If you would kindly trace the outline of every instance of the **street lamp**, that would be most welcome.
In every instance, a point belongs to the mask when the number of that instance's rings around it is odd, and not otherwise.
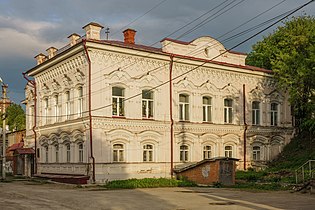
[[[6,125],[6,109],[7,89],[8,85],[6,85],[3,81],[1,77],[0,78],[0,82],[2,85],[2,106],[2,115],[1,117],[3,122],[2,135],[3,135],[2,140],[2,179],[5,179],[6,177],[5,167],[6,161]]]

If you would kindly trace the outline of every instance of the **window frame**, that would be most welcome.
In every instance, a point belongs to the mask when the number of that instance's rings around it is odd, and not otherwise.
[[[227,124],[233,124],[234,117],[233,108],[234,100],[230,98],[225,98],[224,101],[224,123]],[[231,104],[227,104],[226,106],[226,102],[231,102]]]
[[[125,98],[125,88],[117,86],[113,86],[112,89],[112,116],[115,117],[125,117],[125,102],[124,104]],[[120,89],[122,93],[119,97],[119,95],[114,95],[114,90],[115,88]]]
[[[279,116],[279,103],[275,102],[271,102],[273,103],[270,103],[270,125],[273,126],[278,126]],[[276,105],[276,109],[273,109],[273,105]]]
[[[126,162],[125,151],[125,145],[122,143],[116,143],[112,145],[112,154],[113,162],[117,163]],[[122,147],[120,148],[115,148],[115,145],[120,146]],[[121,158],[122,156],[122,160]]]
[[[180,162],[188,162],[189,160],[189,146],[185,144],[181,144],[179,150],[180,148]]]
[[[70,120],[71,112],[71,96],[70,91],[66,91],[65,94],[65,108],[66,120]]]
[[[203,96],[202,99],[203,116],[203,122],[212,122],[212,97],[208,96]],[[204,99],[208,99],[209,101],[209,103],[208,104],[204,103]]]
[[[79,117],[83,117],[83,87],[81,86],[77,88],[78,97],[77,98],[77,103],[78,101],[77,107],[78,111],[77,109],[77,116]]]
[[[261,114],[260,115],[261,112],[260,106],[261,108],[260,103],[261,105],[260,101],[253,101],[252,104],[252,125],[260,125],[261,123],[260,124]],[[258,108],[253,106],[256,105],[258,106]]]
[[[84,159],[84,147],[82,142],[78,143],[78,161],[79,163],[83,163]]]
[[[212,146],[208,144],[207,145],[203,145],[203,159],[210,159],[212,156]]]
[[[261,147],[259,146],[253,146],[252,149],[252,155],[253,161],[261,161]],[[260,149],[257,149],[258,148]]]
[[[59,163],[59,145],[57,144],[54,145],[55,153],[55,163]]]
[[[154,118],[154,92],[150,90],[144,89],[146,90],[142,90],[142,118],[146,119],[150,119]],[[150,97],[146,98],[143,96],[148,93],[149,93],[150,93]],[[147,93],[145,93],[146,91]]]
[[[143,153],[142,158],[143,162],[154,162],[154,145],[149,143],[145,144],[144,143],[142,147],[143,149]],[[151,148],[146,148],[149,146],[151,146]]]
[[[182,93],[180,94],[179,95],[179,121],[189,121],[190,119],[190,95]],[[181,97],[184,97],[185,99],[185,101],[181,101]]]
[[[233,145],[225,145],[224,148],[224,156],[228,158],[232,158],[233,156]],[[230,147],[230,149],[226,149],[229,147]]]
[[[66,163],[71,163],[71,144],[70,143],[66,143],[65,145],[66,153]]]

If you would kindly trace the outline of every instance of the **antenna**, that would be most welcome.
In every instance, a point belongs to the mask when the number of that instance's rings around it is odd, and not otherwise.
[[[107,27],[105,30],[107,31],[105,31],[106,37],[107,41],[108,40],[110,31],[109,32],[110,28]]]

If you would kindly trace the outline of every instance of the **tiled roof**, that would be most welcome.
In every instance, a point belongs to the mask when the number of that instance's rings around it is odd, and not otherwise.
[[[24,142],[19,142],[21,143],[16,143],[12,145],[9,147],[8,147],[7,151],[14,151],[20,148],[23,148],[24,144]]]

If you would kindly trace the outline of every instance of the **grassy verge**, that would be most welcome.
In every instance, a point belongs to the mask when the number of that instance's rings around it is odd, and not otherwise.
[[[146,178],[142,179],[138,179],[118,180],[112,181],[103,186],[104,187],[111,189],[126,189],[143,188],[147,188],[168,187],[187,187],[196,186],[196,184],[192,182],[185,180],[180,180],[161,178]]]

